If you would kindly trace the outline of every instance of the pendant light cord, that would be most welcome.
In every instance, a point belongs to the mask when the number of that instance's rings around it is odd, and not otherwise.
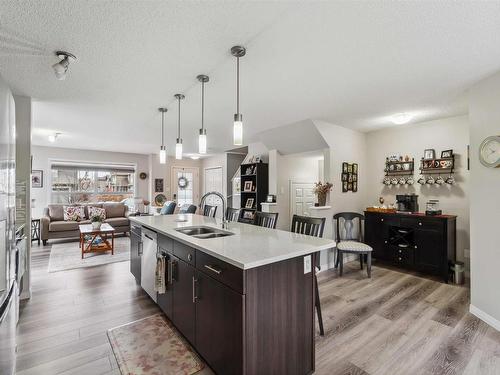
[[[239,114],[240,113],[239,108],[239,59],[241,58],[237,57],[237,114]]]
[[[181,100],[179,96],[178,101],[178,136],[179,140],[181,138],[180,133],[180,123],[181,119],[180,110],[180,102]]]
[[[201,113],[201,117],[202,131],[204,128],[204,86],[205,82],[202,81],[202,97]]]

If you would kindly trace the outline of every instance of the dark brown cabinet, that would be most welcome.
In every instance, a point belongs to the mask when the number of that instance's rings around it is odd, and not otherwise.
[[[173,305],[172,322],[193,345],[195,342],[195,319],[196,315],[195,294],[196,281],[195,276],[195,268],[183,261],[175,257],[172,257],[173,267]]]
[[[446,283],[449,278],[449,266],[456,261],[456,216],[447,215],[433,216],[427,216],[420,214],[381,213],[365,212],[365,240],[373,249],[373,257],[402,267],[442,277]]]
[[[134,276],[137,282],[140,283],[141,277],[141,248],[142,244],[141,237],[142,230],[141,226],[132,224],[131,226],[130,239],[131,246],[130,249],[130,271]]]
[[[196,347],[198,351],[211,365],[214,371],[219,374],[243,374],[243,363],[242,359],[243,351],[243,313],[244,296],[201,272],[197,271],[196,300]]]
[[[314,372],[314,301],[312,272],[304,273],[304,256],[245,270],[158,233],[158,249],[167,261],[166,274],[167,286],[165,294],[158,294],[157,304],[217,375],[234,374],[257,375],[267,373],[300,375]]]

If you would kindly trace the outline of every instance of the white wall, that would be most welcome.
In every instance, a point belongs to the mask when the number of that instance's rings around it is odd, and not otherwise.
[[[359,212],[363,212],[366,207],[366,173],[367,169],[366,162],[367,158],[366,145],[366,138],[365,134],[360,132],[322,121],[314,120],[315,124],[329,146],[325,153],[324,166],[325,164],[325,180],[333,183],[334,185],[327,204],[332,206],[335,212],[354,211]],[[358,192],[355,193],[351,192],[343,193],[341,184],[342,162],[358,163]]]
[[[279,213],[277,227],[279,229],[286,230],[290,230],[290,182],[313,183],[318,181],[319,177],[319,172],[318,168],[320,160],[318,156],[290,155],[283,156],[273,150],[269,154],[277,174],[274,178],[276,185],[272,187],[277,193],[276,201],[277,205],[274,211]],[[270,192],[271,190],[271,178],[270,180]]]
[[[500,330],[500,296],[499,292],[500,278],[500,247],[497,234],[500,221],[500,168],[490,169],[481,165],[478,156],[480,143],[487,137],[493,135],[500,135],[500,72],[473,86],[469,94],[469,112],[471,148],[470,153],[471,164],[470,181],[470,213],[471,247],[471,311]]]
[[[136,182],[136,191],[134,195],[150,199],[150,189],[149,160],[149,155],[121,153],[101,151],[94,151],[38,146],[32,146],[31,150],[33,158],[33,170],[43,170],[43,188],[32,188],[31,191],[32,198],[36,199],[36,207],[33,211],[33,217],[40,217],[43,213],[43,209],[49,204],[50,196],[50,160],[60,160],[75,161],[97,163],[124,163],[136,165],[137,172],[147,172],[149,177],[145,180],[140,180],[137,175]]]
[[[467,116],[459,116],[411,125],[402,125],[368,133],[366,137],[367,143],[366,181],[369,187],[366,192],[366,201],[365,206],[378,205],[379,196],[383,196],[387,203],[394,203],[396,199],[396,194],[417,194],[420,211],[425,211],[425,203],[431,199],[439,199],[443,213],[457,215],[457,260],[464,260],[464,251],[470,248],[469,235],[469,171],[467,171],[467,146],[469,142],[469,122]],[[425,150],[430,148],[436,150],[436,155],[440,156],[442,150],[454,149],[455,157],[455,176],[457,183],[453,186],[446,184],[439,186],[420,185],[416,183],[412,186],[405,185],[387,186],[381,183],[384,177],[385,159],[392,154],[408,155],[415,159],[415,168],[414,177],[416,182],[419,175],[420,160]]]

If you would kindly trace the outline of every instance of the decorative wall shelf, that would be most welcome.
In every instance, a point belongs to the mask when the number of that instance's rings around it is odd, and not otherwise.
[[[454,173],[454,156],[447,158],[425,159],[421,159],[420,170],[422,174],[450,174]]]
[[[414,171],[414,159],[406,161],[391,161],[387,160],[385,170],[385,176],[398,176],[413,175]]]

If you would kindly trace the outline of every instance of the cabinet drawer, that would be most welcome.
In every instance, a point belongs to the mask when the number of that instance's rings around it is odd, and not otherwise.
[[[177,256],[179,259],[183,260],[189,264],[195,265],[195,249],[189,246],[177,241],[173,241],[173,254]]]
[[[414,250],[411,248],[401,248],[397,246],[392,246],[393,257],[394,263],[402,265],[413,266],[414,262]]]
[[[401,227],[416,228],[435,230],[441,230],[444,224],[439,220],[432,219],[425,217],[414,217],[412,218],[401,218]]]
[[[240,293],[244,293],[244,284],[243,280],[244,276],[244,271],[241,269],[216,258],[209,255],[201,251],[197,251],[196,258],[196,268],[206,274],[230,287],[234,290]]]
[[[159,234],[157,239],[159,248],[160,248],[169,252],[172,252],[173,250],[173,240],[170,238],[166,236]]]

